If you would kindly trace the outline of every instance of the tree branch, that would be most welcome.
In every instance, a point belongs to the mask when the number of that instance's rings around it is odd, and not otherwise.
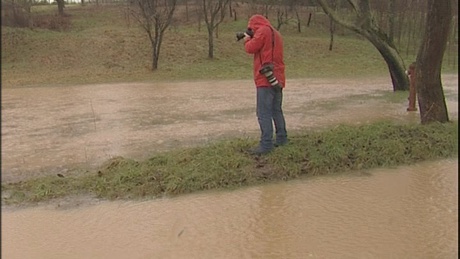
[[[356,3],[351,0],[347,0],[347,1],[352,7],[356,14],[357,12],[358,14],[357,6],[356,8]]]
[[[359,27],[344,20],[340,18],[336,12],[327,4],[325,0],[316,0],[319,5],[321,6],[325,13],[337,23],[346,28],[357,33],[361,33],[362,29]],[[347,0],[354,6],[355,11],[357,11],[356,8],[351,0]]]

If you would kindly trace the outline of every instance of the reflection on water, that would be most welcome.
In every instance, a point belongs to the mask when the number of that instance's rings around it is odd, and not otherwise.
[[[228,192],[212,192],[144,202],[102,202],[98,204],[64,209],[55,204],[37,208],[21,209],[4,208],[2,212],[2,258],[47,258],[259,258],[458,258],[458,159],[417,164],[413,166],[393,169],[379,169],[366,176],[349,175],[318,177]]]
[[[229,136],[258,136],[259,132],[254,108],[255,94],[252,81],[223,81],[218,83],[206,82],[95,85],[7,89],[2,89],[2,171],[1,180],[10,182],[46,174],[67,173],[75,167],[92,168],[113,157],[120,156],[136,159],[144,159],[155,153],[181,146],[203,144],[216,139]],[[392,119],[406,121],[419,121],[419,112],[406,113],[407,102],[391,103],[368,100],[369,96],[392,91],[391,80],[385,77],[364,79],[306,79],[290,80],[284,94],[284,108],[287,125],[291,132],[307,127],[315,127],[347,123],[365,123],[381,119]],[[447,75],[443,77],[445,90],[458,94],[458,75]],[[450,117],[457,118],[458,99],[447,99]],[[338,107],[331,109],[330,104],[347,97],[358,95],[349,103],[339,102]]]

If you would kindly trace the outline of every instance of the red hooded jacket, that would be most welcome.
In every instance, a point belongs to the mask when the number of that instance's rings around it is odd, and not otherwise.
[[[254,54],[254,72],[254,79],[256,87],[268,87],[270,84],[264,75],[258,72],[264,63],[274,63],[274,74],[277,79],[284,89],[285,85],[285,69],[283,53],[283,41],[280,33],[272,27],[268,19],[261,15],[254,15],[249,19],[248,28],[250,28],[254,31],[254,35],[252,38],[245,40],[245,49],[247,53]],[[272,38],[274,38],[274,45],[272,48]]]

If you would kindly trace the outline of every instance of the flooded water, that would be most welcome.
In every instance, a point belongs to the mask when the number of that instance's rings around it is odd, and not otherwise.
[[[211,192],[140,202],[107,202],[78,197],[27,208],[2,207],[2,258],[60,258],[326,258],[458,258],[458,158],[391,169],[381,169],[350,175],[312,177],[300,180],[223,192]],[[96,85],[2,89],[2,181],[11,182],[47,174],[70,173],[73,167],[91,168],[115,156],[143,159],[157,152],[183,146],[202,144],[224,137],[258,136],[259,131],[255,114],[255,94],[251,81]],[[381,119],[405,121],[419,121],[419,112],[406,112],[408,102],[394,103],[377,97],[393,89],[387,77],[353,80],[311,79],[291,80],[285,92],[284,109],[289,130],[293,132],[304,128],[324,126],[340,123],[365,123]],[[450,119],[458,119],[458,75],[446,75],[443,79]]]
[[[138,84],[90,85],[63,87],[39,87],[10,89],[2,87],[2,173],[1,178],[4,183],[47,174],[71,173],[74,168],[93,168],[116,156],[137,159],[144,159],[155,153],[181,146],[195,145],[230,136],[235,137],[258,136],[259,129],[255,115],[255,92],[252,81],[226,81],[222,82],[198,82]],[[362,79],[312,79],[290,80],[284,93],[284,109],[288,129],[292,132],[307,127],[317,127],[340,123],[366,123],[376,119],[419,120],[418,112],[406,112],[408,102],[392,103],[372,98],[392,91],[390,79],[385,77]],[[450,118],[458,118],[458,75],[444,75],[443,80],[444,89],[448,95],[447,102]]]
[[[210,192],[143,202],[94,202],[90,205],[67,204],[63,201],[34,208],[16,209],[10,208],[2,211],[2,258],[14,259],[31,258],[39,259],[104,258],[116,259],[133,258],[341,258],[458,258],[458,159],[421,163],[413,166],[373,170],[361,174],[315,177],[282,183],[222,192]]]

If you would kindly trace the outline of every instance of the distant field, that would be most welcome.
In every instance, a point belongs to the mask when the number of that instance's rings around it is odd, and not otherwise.
[[[219,27],[219,37],[215,42],[215,59],[211,60],[207,58],[207,34],[204,22],[198,32],[198,24],[192,16],[187,23],[180,23],[180,19],[166,32],[159,63],[159,70],[151,72],[151,48],[146,33],[139,28],[133,19],[128,17],[124,6],[86,6],[68,5],[65,10],[68,15],[68,29],[62,32],[43,29],[21,29],[2,26],[2,87],[13,87],[35,85],[50,85],[124,82],[162,80],[192,80],[247,79],[252,77],[252,57],[244,53],[242,42],[235,41],[235,32],[246,29],[247,18],[242,15],[236,22],[229,18]],[[329,35],[326,28],[314,20],[310,27],[302,27],[302,33],[296,32],[294,23],[281,28],[285,43],[285,60],[288,78],[317,77],[341,77],[383,75],[388,73],[385,63],[375,48],[368,42],[349,33],[341,33],[335,36],[333,51],[328,51]],[[47,15],[55,13],[56,6],[37,6],[33,10],[36,14]],[[450,62],[445,62],[443,72],[457,72],[457,67]],[[403,55],[408,64],[415,60],[415,54]]]

